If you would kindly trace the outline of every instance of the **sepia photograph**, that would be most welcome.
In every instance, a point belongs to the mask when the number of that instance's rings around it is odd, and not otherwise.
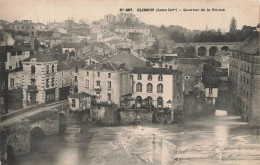
[[[260,160],[260,35],[260,0],[56,0],[0,0],[0,165],[260,165]]]

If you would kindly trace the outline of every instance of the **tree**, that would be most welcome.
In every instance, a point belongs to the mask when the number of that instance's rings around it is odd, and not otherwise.
[[[236,34],[237,28],[237,23],[235,18],[233,17],[232,17],[230,25],[230,29],[229,32],[234,34],[235,32]]]

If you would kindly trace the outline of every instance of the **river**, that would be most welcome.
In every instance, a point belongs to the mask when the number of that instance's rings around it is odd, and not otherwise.
[[[260,164],[260,136],[256,129],[249,129],[246,123],[242,122],[239,116],[230,115],[225,111],[217,110],[214,114],[194,119],[186,120],[183,124],[177,125],[159,125],[131,126],[103,127],[85,124],[77,125],[69,125],[66,134],[46,137],[33,142],[31,148],[31,153],[17,157],[13,164],[18,165],[92,165],[96,164],[109,165],[124,164],[122,165],[137,164],[216,164]]]

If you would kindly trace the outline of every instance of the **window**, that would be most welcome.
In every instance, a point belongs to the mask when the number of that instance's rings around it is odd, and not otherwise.
[[[152,97],[149,96],[145,99],[146,103],[147,106],[152,105]]]
[[[48,66],[47,64],[46,69],[47,75],[49,72],[49,64]]]
[[[53,76],[52,78],[52,82],[51,83],[53,88],[55,84],[54,81],[55,80]]]
[[[86,87],[89,88],[89,80],[86,80]]]
[[[141,83],[137,83],[136,88],[136,92],[142,92],[142,84]]]
[[[158,77],[158,81],[162,81],[163,79],[162,75],[159,75]]]
[[[100,86],[100,81],[96,81],[96,86]]]
[[[75,99],[72,99],[72,107],[75,107]]]
[[[35,79],[31,79],[31,85],[33,86],[37,85],[34,83],[37,81]]]
[[[49,79],[47,77],[46,82],[46,87],[49,88]]]
[[[157,106],[158,108],[162,108],[163,106],[163,101],[162,97],[158,97],[157,100]]]
[[[148,75],[148,80],[152,80],[152,75]]]
[[[189,76],[185,76],[185,79],[188,80],[189,78]]]
[[[111,101],[111,93],[107,93],[108,99],[108,101]]]
[[[89,76],[89,72],[87,70],[86,74],[87,72],[87,76]]]
[[[147,91],[148,93],[152,93],[153,91],[153,86],[150,82],[148,85],[147,83]]]
[[[62,73],[62,78],[64,75],[62,71]]]
[[[158,84],[157,87],[157,93],[163,93],[163,85],[162,84]]]
[[[97,76],[100,77],[100,72],[97,72]]]
[[[108,81],[108,89],[111,89],[111,81]]]
[[[35,70],[36,70],[34,65],[32,65],[31,68],[31,74],[35,74]]]
[[[62,87],[64,87],[64,80],[61,81]]]
[[[14,87],[14,79],[12,78],[10,79],[11,83],[10,82],[11,87]]]
[[[209,88],[209,94],[212,94],[212,88]]]
[[[108,73],[108,78],[111,78],[111,73]]]
[[[52,65],[52,73],[54,73],[54,65]]]
[[[77,82],[77,76],[75,76],[75,82]]]
[[[137,78],[138,80],[142,80],[142,75],[140,74],[138,74]]]

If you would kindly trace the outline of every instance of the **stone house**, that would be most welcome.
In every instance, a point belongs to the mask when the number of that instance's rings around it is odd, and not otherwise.
[[[230,66],[229,71],[229,86],[233,107],[238,110],[243,119],[248,122],[252,126],[260,126],[260,114],[259,110],[260,104],[259,100],[260,92],[260,71],[259,40],[259,31],[255,31],[250,37],[240,44],[236,46],[231,50],[232,54],[230,58],[229,65]]]
[[[37,104],[46,103],[50,103],[59,100],[58,90],[57,79],[57,69],[58,61],[51,56],[43,53],[38,52],[23,61],[23,81],[22,79],[23,85],[23,106],[25,107]]]
[[[96,103],[105,104],[115,104],[119,107],[120,106],[122,97],[131,94],[131,84],[130,71],[129,71],[125,68],[124,64],[118,65],[114,63],[110,62],[106,62],[108,63],[97,64],[93,64],[79,69],[79,77],[78,86],[79,92],[83,92],[88,93],[95,97],[96,99],[95,98]]]
[[[141,108],[144,106],[148,107],[153,106],[154,108],[161,109],[165,108],[174,109],[181,108],[183,103],[182,80],[182,72],[176,70],[164,68],[139,67],[136,67],[132,72],[132,92],[133,90],[132,98],[135,100],[137,108]]]

